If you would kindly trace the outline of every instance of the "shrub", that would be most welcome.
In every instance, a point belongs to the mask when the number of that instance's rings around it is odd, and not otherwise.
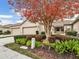
[[[17,40],[16,38],[16,43],[23,45],[25,45],[27,40],[28,39],[22,38],[18,38]]]
[[[78,57],[79,55],[79,40],[75,39],[77,40],[72,39],[74,40],[64,41],[57,41],[53,43],[50,44],[51,47],[55,49],[55,51],[61,54],[65,53],[66,52],[74,52]]]
[[[45,32],[41,32],[41,35],[42,39],[46,39],[46,37]]]
[[[43,44],[47,46],[49,46],[49,40],[43,40]]]
[[[72,31],[74,30],[70,31],[66,31],[66,33],[65,31],[66,35],[76,36],[77,35],[77,31]]]
[[[31,40],[34,36],[35,38],[35,35],[26,35],[27,39]]]
[[[41,35],[45,35],[45,32],[41,32]]]
[[[35,42],[35,47],[38,48],[40,48],[42,45],[42,43],[38,41]]]
[[[26,42],[26,46],[30,47],[31,45],[31,40],[29,40]]]
[[[37,36],[39,33],[39,31],[36,31]]]
[[[3,33],[2,29],[1,31],[0,29],[0,35],[4,34]]]
[[[15,41],[17,39],[23,38],[26,38],[26,36],[22,35],[18,35],[14,36]]]
[[[25,45],[27,40],[25,38],[21,38],[20,40],[20,44]]]
[[[11,31],[8,30],[3,33],[4,35],[9,34],[11,34]]]
[[[68,37],[63,35],[53,35],[49,37],[49,42],[52,42],[50,43],[57,41],[55,40],[63,41],[72,39]]]
[[[50,46],[54,48],[56,52],[58,52],[60,54],[64,53],[66,50],[63,44],[63,42],[57,41],[56,42],[50,45]]]
[[[19,44],[20,44],[20,39],[16,39],[16,43]]]
[[[40,41],[41,42],[42,41],[42,37],[39,35],[35,35],[35,37],[36,41]]]
[[[19,43],[20,44],[25,45],[27,40],[26,36],[15,36],[14,39],[15,39],[15,43]]]

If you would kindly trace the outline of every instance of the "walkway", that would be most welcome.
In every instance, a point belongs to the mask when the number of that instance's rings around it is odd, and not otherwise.
[[[8,43],[10,43],[14,42],[14,38],[13,37],[10,37],[6,38],[0,38],[0,59],[33,59],[29,57],[21,54],[12,50],[9,49],[3,46],[4,45]]]

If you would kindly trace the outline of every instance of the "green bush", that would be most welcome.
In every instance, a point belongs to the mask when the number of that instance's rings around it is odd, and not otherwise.
[[[55,49],[55,51],[61,54],[69,52],[73,53],[71,52],[74,52],[78,57],[79,55],[79,40],[75,39],[77,40],[74,39],[73,40],[65,41],[57,41],[53,43],[50,44],[51,47]]]
[[[26,42],[26,46],[29,46],[27,47],[31,46],[31,40],[29,40]]]
[[[15,38],[15,43],[18,43],[24,45],[26,44],[27,38],[24,36],[17,36],[13,37]]]
[[[26,44],[27,39],[23,38],[18,38],[17,40],[16,38],[16,43],[18,43],[24,45]]]
[[[25,38],[21,38],[20,40],[20,44],[25,45],[27,40]]]
[[[45,32],[41,32],[41,35],[42,39],[46,39],[46,37]]]
[[[45,35],[45,32],[41,32],[41,35]]]
[[[11,34],[11,31],[8,30],[3,33],[4,35],[9,34]]]
[[[38,48],[40,48],[42,45],[42,43],[38,41],[35,42],[35,47]]]
[[[77,31],[72,31],[74,30],[70,31],[66,31],[66,33],[65,31],[66,35],[76,36],[77,35]]]
[[[16,39],[16,43],[19,44],[20,44],[20,40],[22,39]]]
[[[63,42],[57,41],[56,42],[51,44],[50,46],[55,49],[55,51],[59,53],[60,54],[64,53],[65,52],[66,52],[65,46]]]
[[[17,39],[26,38],[26,36],[22,35],[16,35],[18,36],[14,36],[15,41]]]
[[[1,31],[0,29],[0,35],[4,34],[3,33],[2,29]]]
[[[49,40],[43,40],[43,44],[47,46],[49,46],[50,42],[49,44]]]

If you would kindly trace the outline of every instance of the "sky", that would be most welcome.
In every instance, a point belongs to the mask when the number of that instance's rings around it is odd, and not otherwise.
[[[9,0],[0,0],[0,23],[1,25],[12,24],[20,23],[24,20],[21,20],[21,17],[14,12],[13,9],[10,8],[10,6],[7,1]],[[76,16],[72,19],[74,20],[76,17]]]
[[[7,1],[9,0],[0,0],[0,24],[4,25],[9,24],[16,24],[17,22],[21,22],[22,21],[20,16],[15,13],[10,7],[10,6]]]

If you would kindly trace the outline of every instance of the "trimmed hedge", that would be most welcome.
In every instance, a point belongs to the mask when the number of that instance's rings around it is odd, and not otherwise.
[[[17,36],[13,37],[15,38],[15,43],[22,45],[25,45],[29,47],[31,46],[31,39],[28,39],[27,36],[25,36],[19,35],[21,36]],[[38,48],[42,46],[42,42],[40,40],[36,40],[35,43],[36,48]]]
[[[66,33],[65,31],[66,35],[77,36],[77,31],[72,31],[74,30],[70,31],[66,31]]]

